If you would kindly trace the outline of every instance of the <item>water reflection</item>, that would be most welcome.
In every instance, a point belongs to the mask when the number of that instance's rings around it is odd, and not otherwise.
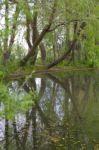
[[[24,85],[18,81],[14,81],[10,84],[8,88],[9,90],[9,94],[13,96],[13,101],[17,101],[17,96],[20,100],[16,103],[17,111],[16,110],[13,119],[6,117],[1,113],[0,124],[0,145],[2,150],[98,150],[99,146],[99,98],[98,100],[99,94],[99,72],[92,72],[90,76],[90,72],[71,72],[71,73],[47,74],[42,76],[38,78],[32,78],[27,81]],[[23,113],[20,109],[21,98],[27,95],[31,91],[32,93],[37,90],[37,99],[32,99],[33,102],[29,108]],[[0,113],[5,109],[5,104],[0,99]],[[8,103],[8,105],[12,105],[12,107],[15,107],[14,104]],[[8,109],[6,113],[9,113]]]

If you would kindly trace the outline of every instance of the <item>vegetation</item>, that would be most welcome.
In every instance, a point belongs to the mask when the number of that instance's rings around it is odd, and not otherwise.
[[[51,1],[41,0],[1,0],[0,3],[0,20],[1,18],[0,27],[0,76],[2,76],[5,70],[7,72],[11,67],[14,71],[21,67],[26,68],[33,66],[40,65],[45,66],[42,68],[48,69],[54,66],[59,65],[66,66],[70,65],[77,66],[85,65],[90,67],[99,66],[99,59],[98,61],[99,54],[99,50],[98,52],[99,46],[99,4],[98,0],[71,0],[71,2],[68,0],[55,0]],[[6,66],[6,69],[2,66]]]
[[[95,72],[89,71],[76,71],[78,72],[71,71],[73,72],[68,72],[49,74],[44,75],[38,79],[39,83],[38,85],[37,79],[31,78],[28,79],[27,82],[17,81],[13,81],[9,82],[6,86],[2,83],[0,83],[0,127],[1,134],[0,141],[0,149],[4,150],[8,149],[9,150],[15,150],[17,149],[22,150],[27,149],[25,150],[31,149],[29,150],[35,149],[44,150],[48,149],[49,150],[77,150],[81,149],[90,150],[98,150],[99,146],[99,85],[99,72]]]
[[[99,95],[99,72],[94,69],[99,67],[99,0],[0,0],[0,149],[5,150],[11,150],[40,149],[58,150],[63,149],[69,150],[80,149],[95,150],[99,149],[99,103],[98,99]],[[78,70],[78,68],[86,70],[82,71],[78,71],[74,72],[74,70]],[[53,67],[57,70],[53,72]],[[44,76],[43,71],[47,73]]]

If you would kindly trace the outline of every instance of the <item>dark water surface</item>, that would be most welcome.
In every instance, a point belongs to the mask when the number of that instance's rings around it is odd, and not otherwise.
[[[99,150],[99,71],[83,71],[63,72],[61,71],[57,73],[45,74],[41,74],[35,78],[31,77],[30,79],[25,79],[25,83],[21,78],[18,82],[17,80],[11,81],[6,85],[8,92],[4,97],[0,98],[0,150]]]

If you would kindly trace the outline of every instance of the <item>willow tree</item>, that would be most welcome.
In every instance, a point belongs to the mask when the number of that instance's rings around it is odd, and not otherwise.
[[[60,6],[61,10],[60,8],[59,11],[62,10],[65,18],[65,25],[66,26],[62,26],[61,30],[63,29],[65,33],[64,40],[66,36],[66,42],[64,42],[66,45],[66,49],[64,49],[64,53],[60,58],[48,65],[48,69],[49,68],[59,63],[68,57],[69,54],[70,56],[70,60],[74,60],[75,59],[79,61],[83,61],[89,64],[93,64],[94,63],[96,64],[99,54],[97,50],[99,49],[99,47],[95,41],[99,41],[98,31],[99,29],[99,13],[98,15],[99,9],[99,2],[95,1],[84,0],[80,0],[80,2],[77,0],[72,0],[71,2],[67,0],[68,1],[62,1],[59,6]],[[64,27],[64,29],[62,28]]]
[[[57,2],[56,0],[53,2],[52,11],[49,16],[48,22],[43,28],[40,34],[38,33],[37,26],[37,12],[38,11],[34,10],[33,16],[30,10],[30,8],[28,2],[29,1],[24,1],[24,10],[26,14],[27,31],[27,40],[29,47],[30,51],[29,49],[28,53],[21,62],[22,65],[26,64],[30,57],[34,57],[34,59],[35,59],[36,55],[37,47],[40,43],[40,48],[42,49],[42,43],[39,42],[41,42],[46,34],[49,30],[52,24],[54,17],[54,16],[56,9]],[[30,25],[32,29],[32,41],[31,43],[30,36]],[[35,61],[35,60],[33,60],[34,63]],[[35,5],[36,4],[32,5],[35,6]]]
[[[20,61],[21,66],[25,66],[30,61],[34,66],[39,55],[42,61],[46,68],[50,68],[56,65],[64,60],[69,61],[81,61],[86,62],[89,64],[97,64],[99,55],[98,50],[99,46],[98,45],[99,38],[98,34],[99,28],[99,2],[96,0],[70,0],[72,1],[66,0],[55,0],[51,1],[41,0],[3,0],[1,7],[4,12],[4,27],[1,33],[1,40],[0,44],[3,52],[3,57],[4,61],[10,57],[10,54],[15,43],[15,37],[19,35],[19,33],[23,35],[23,38],[28,47],[27,54],[24,48],[23,54],[25,51],[25,56]],[[48,63],[48,57],[50,57],[50,61]],[[13,13],[10,13],[12,9]],[[20,30],[19,28],[20,25]]]
[[[71,60],[78,59],[82,61],[86,61],[85,60],[89,61],[92,59],[91,52],[97,55],[97,51],[96,53],[94,50],[93,44],[94,45],[96,50],[97,48],[95,41],[95,37],[97,33],[97,32],[93,31],[92,26],[94,25],[98,27],[98,13],[97,13],[99,5],[97,1],[81,0],[79,4],[79,0],[72,0],[71,3],[67,0],[66,1],[62,0],[61,2],[57,0],[58,1],[41,1],[37,0],[39,1],[33,2],[33,8],[31,13],[31,6],[27,0],[27,5],[25,2],[24,6],[26,5],[25,9],[27,26],[27,41],[29,48],[30,49],[28,53],[21,62],[22,65],[24,65],[29,61],[32,56],[32,58],[34,57],[35,58],[34,63],[36,59],[38,51],[37,47],[39,46],[40,49],[46,51],[48,55],[48,50],[49,48],[52,52],[52,56],[55,56],[57,52],[60,54],[58,58],[54,58],[54,62],[52,57],[52,63],[48,65],[46,64],[47,68],[53,67],[55,65],[59,63],[65,59],[69,56],[70,56]],[[93,34],[94,32],[93,39],[93,41],[91,35],[89,34]],[[55,38],[52,38],[55,36],[53,35],[59,35]],[[89,46],[88,48],[88,43],[90,43]],[[90,33],[90,28],[92,29]],[[32,37],[31,36],[31,31],[32,33]],[[96,22],[96,24],[93,23]],[[31,37],[32,41],[31,43]],[[43,40],[43,45],[42,43]]]

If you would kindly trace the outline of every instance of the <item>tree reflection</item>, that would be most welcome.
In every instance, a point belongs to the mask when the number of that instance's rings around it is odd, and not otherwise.
[[[37,79],[33,78],[29,79],[23,86],[21,92],[25,91],[27,93],[36,91],[38,96],[38,98],[34,100],[33,98],[33,103],[29,109],[24,114],[24,123],[22,119],[21,118],[21,123],[24,125],[18,125],[19,120],[14,117],[13,121],[9,120],[9,122],[5,117],[5,150],[9,150],[10,147],[13,147],[13,149],[20,150],[29,150],[27,149],[34,150],[45,150],[43,149],[53,150],[57,149],[58,150],[62,149],[71,150],[77,149],[77,150],[85,148],[87,149],[94,148],[92,147],[96,144],[92,142],[90,135],[90,132],[88,132],[87,124],[87,120],[86,120],[88,116],[86,116],[91,99],[95,100],[94,99],[94,95],[98,96],[97,89],[95,83],[97,81],[87,74],[83,75],[79,74],[71,74],[62,78],[60,76],[54,75],[47,73],[46,75],[41,77],[38,81],[40,81],[38,84]],[[15,92],[18,87],[14,87]],[[13,140],[10,140],[12,135]],[[19,116],[22,116],[21,112]],[[93,139],[96,137],[92,137]]]
[[[8,150],[9,144],[9,122],[6,118],[5,120],[5,150]]]

